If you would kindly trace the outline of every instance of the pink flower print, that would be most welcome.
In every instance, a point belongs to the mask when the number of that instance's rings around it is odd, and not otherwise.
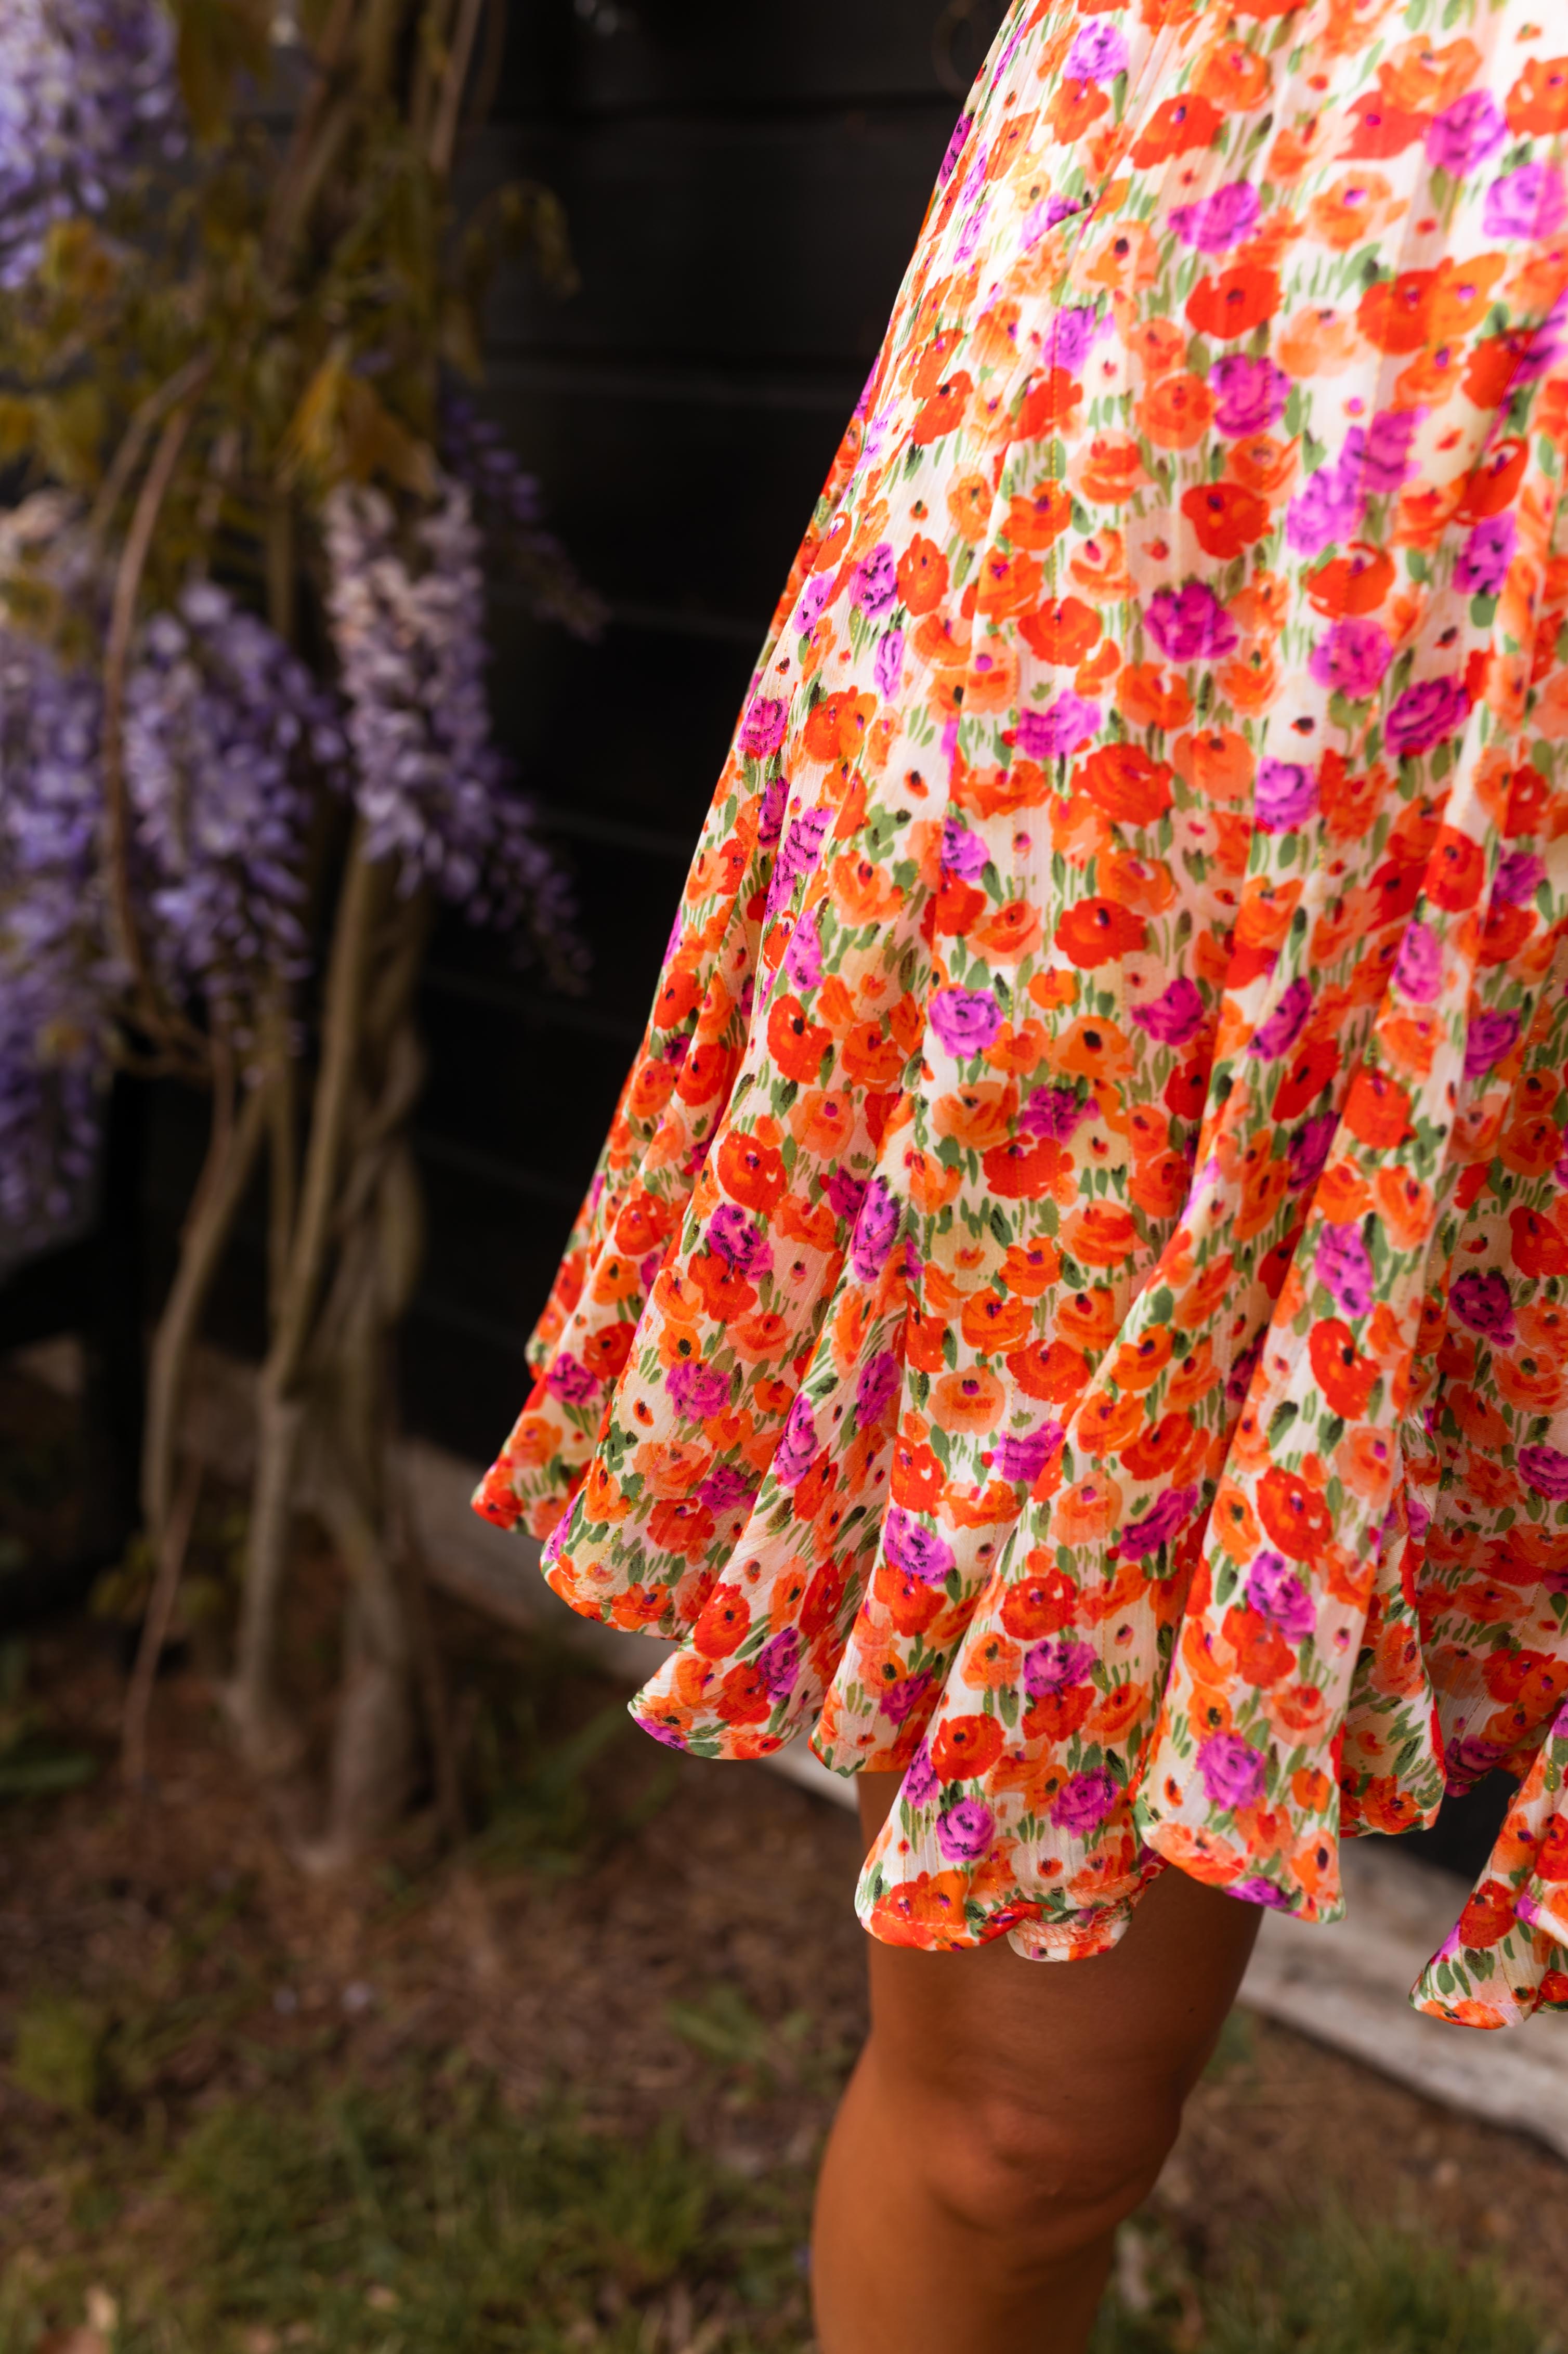
[[[1297,831],[1316,812],[1319,798],[1317,773],[1304,765],[1266,758],[1259,763],[1255,782],[1255,820],[1259,828],[1266,832],[1284,832]]]
[[[1118,1534],[1118,1550],[1124,1554],[1138,1559],[1155,1553],[1171,1542],[1196,1508],[1200,1490],[1194,1486],[1178,1490],[1168,1490],[1141,1520],[1125,1524]]]
[[[742,726],[740,748],[745,758],[755,760],[767,760],[780,748],[787,730],[788,705],[785,701],[774,698],[757,698],[750,705]]]
[[[1429,1003],[1436,997],[1442,977],[1442,952],[1440,941],[1431,927],[1422,921],[1413,921],[1406,928],[1395,968],[1395,981],[1403,992],[1415,1002]]]
[[[1251,234],[1260,217],[1260,202],[1255,186],[1245,179],[1227,183],[1196,204],[1176,207],[1169,213],[1170,227],[1183,241],[1206,253],[1222,252]]]
[[[1255,1057],[1275,1059],[1290,1052],[1311,1013],[1313,1000],[1311,986],[1299,977],[1288,985],[1273,1012],[1257,1026],[1247,1050]]]
[[[600,1378],[568,1352],[562,1352],[555,1360],[546,1376],[546,1385],[553,1394],[567,1405],[585,1404],[600,1387]]]
[[[1531,162],[1494,181],[1488,192],[1481,224],[1486,236],[1516,239],[1552,237],[1568,220],[1568,200],[1562,174],[1555,165],[1543,162]]]
[[[1016,734],[1017,748],[1028,758],[1044,760],[1067,756],[1097,733],[1102,724],[1101,705],[1067,691],[1043,711],[1028,711],[1020,717]]]
[[[906,638],[902,628],[894,628],[887,632],[878,646],[874,666],[874,673],[878,689],[884,699],[891,702],[896,697],[902,685]]]
[[[665,1391],[683,1417],[698,1423],[723,1411],[729,1402],[730,1377],[714,1368],[694,1362],[681,1362],[672,1367],[665,1377]]]
[[[757,1656],[756,1667],[769,1695],[776,1702],[788,1698],[798,1680],[800,1661],[800,1638],[797,1628],[789,1627],[782,1629],[766,1643]]]
[[[952,1861],[979,1861],[989,1852],[995,1841],[995,1823],[991,1809],[980,1798],[962,1798],[941,1813],[937,1823],[937,1840],[943,1853]]]
[[[1246,1599],[1252,1608],[1277,1628],[1288,1641],[1298,1645],[1315,1631],[1316,1614],[1310,1596],[1299,1575],[1277,1553],[1268,1550],[1256,1555],[1246,1580]]]
[[[1511,1346],[1517,1337],[1512,1301],[1507,1279],[1497,1270],[1478,1273],[1472,1270],[1462,1275],[1454,1282],[1450,1294],[1450,1311],[1461,1323],[1499,1346]]]
[[[852,602],[859,605],[868,618],[876,618],[897,601],[896,559],[890,542],[881,542],[863,557],[853,575],[851,588]]]
[[[1209,373],[1209,385],[1215,397],[1213,421],[1220,433],[1235,439],[1268,432],[1284,414],[1292,383],[1286,372],[1266,358],[1232,352],[1216,360]]]
[[[1198,1754],[1199,1769],[1211,1805],[1229,1811],[1255,1804],[1265,1787],[1266,1766],[1264,1756],[1253,1750],[1239,1734],[1223,1731],[1203,1740]]]
[[[1492,596],[1499,593],[1506,580],[1514,549],[1517,534],[1516,519],[1510,512],[1481,518],[1470,531],[1457,562],[1454,575],[1456,585],[1467,593]]]
[[[1397,757],[1420,756],[1453,735],[1465,722],[1469,711],[1469,699],[1460,677],[1450,675],[1418,682],[1404,690],[1389,711],[1384,728],[1387,748]]]
[[[1462,177],[1497,151],[1507,138],[1507,123],[1489,91],[1471,89],[1438,113],[1428,126],[1425,145],[1430,161],[1455,178]]]
[[[1003,1022],[1001,1006],[991,993],[951,987],[936,992],[930,1002],[930,1022],[946,1051],[965,1061],[981,1054],[992,1044]]]
[[[879,1275],[896,1241],[902,1214],[885,1178],[879,1175],[872,1181],[861,1206],[851,1245],[851,1259],[856,1277],[869,1284]]]
[[[1464,1069],[1466,1078],[1473,1081],[1484,1077],[1514,1046],[1520,1032],[1520,1015],[1514,1011],[1486,1011],[1475,1015],[1470,1023],[1466,1045]]]
[[[1534,1491],[1552,1501],[1568,1500],[1568,1455],[1546,1443],[1520,1448],[1518,1459],[1520,1475]]]
[[[1067,80],[1102,82],[1110,80],[1128,69],[1129,53],[1126,38],[1118,27],[1097,20],[1083,27],[1076,33],[1063,67],[1063,78]]]
[[[1326,1224],[1319,1243],[1315,1261],[1315,1275],[1345,1314],[1355,1319],[1371,1312],[1375,1285],[1367,1246],[1359,1225]]]
[[[1189,580],[1178,590],[1161,588],[1150,599],[1145,612],[1145,626],[1157,647],[1171,661],[1185,664],[1205,657],[1222,657],[1234,652],[1239,642],[1239,631],[1208,582]]]
[[[956,1564],[953,1551],[935,1531],[928,1529],[903,1507],[891,1506],[883,1527],[885,1555],[895,1567],[929,1585],[942,1585]]]
[[[1054,1638],[1033,1646],[1025,1656],[1023,1666],[1023,1689],[1030,1702],[1058,1694],[1084,1682],[1091,1675],[1097,1655],[1089,1645],[1073,1638]]]
[[[1205,1026],[1206,1016],[1202,997],[1195,982],[1184,974],[1171,981],[1159,998],[1130,1010],[1130,1020],[1159,1043],[1174,1047],[1186,1044]]]
[[[856,1386],[855,1413],[858,1426],[863,1429],[874,1426],[882,1419],[898,1390],[900,1380],[898,1361],[891,1351],[883,1351],[863,1368]]]
[[[1052,1821],[1070,1836],[1081,1838],[1096,1829],[1117,1804],[1120,1792],[1114,1776],[1106,1767],[1073,1775],[1063,1787],[1050,1810]]]
[[[1353,701],[1364,701],[1375,693],[1393,660],[1393,647],[1385,631],[1376,620],[1361,616],[1343,616],[1334,620],[1314,649],[1308,663],[1309,673],[1319,683]]]

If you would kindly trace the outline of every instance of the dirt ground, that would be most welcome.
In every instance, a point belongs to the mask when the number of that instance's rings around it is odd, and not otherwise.
[[[546,1849],[511,1863],[501,1847],[431,1861],[428,1822],[356,1882],[318,1882],[302,1871],[228,1752],[208,1681],[188,1669],[160,1683],[151,1734],[154,1795],[134,1807],[106,1778],[77,1794],[10,1808],[0,1861],[0,2028],[38,1988],[65,1988],[113,2010],[153,1985],[196,2001],[187,2038],[164,2038],[154,2089],[176,2105],[263,2082],[269,2052],[307,2048],[372,2081],[408,2048],[463,2049],[523,2105],[566,2083],[593,2119],[622,2131],[652,2124],[675,2104],[726,2160],[745,2172],[804,2161],[815,2147],[837,2081],[864,2027],[861,1936],[849,1903],[858,1849],[852,1819],[760,1771],[644,1756],[633,1732],[594,1776],[606,1808],[659,1798],[647,1821],[572,1871]],[[1519,2256],[1553,2302],[1568,2300],[1568,2169],[1545,2151],[1454,2115],[1277,2026],[1253,2022],[1244,2060],[1202,2084],[1153,2203],[1157,2215],[1222,2252],[1231,2234],[1333,2187],[1354,2205],[1476,2250]],[[765,2031],[806,2013],[810,2027],[785,2045],[794,2082],[740,2101],[670,2024],[670,2004],[709,2005],[718,1988],[735,1989]],[[34,1677],[57,1734],[108,1755],[117,1734],[123,1676],[100,1630],[79,1628],[34,1643]],[[0,2080],[0,2241],[47,2238],[57,2188],[22,2165],[36,2104]],[[521,1644],[444,1613],[443,1636],[456,1656],[482,1646],[492,1678],[503,1653],[522,1683],[534,1674]],[[579,1716],[614,1699],[574,1670],[561,1676]],[[193,1915],[222,1916],[193,1945]]]
[[[566,2095],[588,2126],[635,2138],[677,2115],[694,2142],[736,2175],[806,2186],[837,2091],[863,2030],[863,1940],[850,1903],[858,1850],[853,1818],[763,1771],[668,1757],[623,1723],[618,1692],[562,1659],[443,1605],[437,1628],[453,1687],[473,1833],[457,1851],[443,1849],[432,1810],[420,1811],[374,1863],[349,1879],[314,1879],[299,1862],[296,1814],[247,1781],[226,1742],[208,1647],[196,1642],[159,1681],[151,1722],[151,1792],[132,1800],[114,1764],[124,1691],[124,1642],[89,1618],[29,1638],[26,1656],[28,1734],[101,1761],[95,1780],[64,1795],[0,1801],[0,2258],[90,2249],[105,2228],[81,2208],[81,2137],[129,2120],[169,2141],[215,2104],[257,2097],[298,2070],[374,2085],[418,2057],[467,2056],[518,2109]],[[1330,2200],[1528,2276],[1550,2312],[1568,2309],[1568,2168],[1543,2149],[1462,2118],[1277,2026],[1237,2015],[1140,2226],[1181,2248],[1195,2276],[1213,2277],[1272,2222]],[[26,2020],[64,1997],[91,2021],[111,2064],[76,2112],[16,2060]],[[134,2233],[135,2200],[112,2228]]]

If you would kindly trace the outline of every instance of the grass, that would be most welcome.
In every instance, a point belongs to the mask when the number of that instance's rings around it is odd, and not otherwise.
[[[162,2170],[150,2200],[122,2174],[119,2194],[101,2197],[93,2253],[53,2270],[13,2264],[0,2285],[0,2354],[33,2354],[79,2320],[90,2290],[111,2296],[121,2317],[112,2354],[259,2354],[295,2345],[330,2354],[681,2354],[693,2340],[741,2354],[803,2345],[803,2179],[765,2189],[730,2175],[690,2142],[673,2120],[634,2140],[587,2129],[563,2105],[518,2117],[476,2073],[409,2067],[392,2087],[333,2089],[304,2105],[283,2098],[224,2106],[196,2124]]]
[[[78,2253],[55,2264],[14,2260],[0,2276],[0,2354],[39,2354],[66,2343],[93,2303],[119,2317],[104,2354],[799,2354],[810,2345],[802,2264],[810,2168],[786,2166],[760,2182],[730,2174],[670,2118],[641,2137],[592,2129],[562,2100],[517,2115],[481,2073],[455,2057],[441,2064],[408,2059],[387,2084],[298,2086],[212,2110],[151,2161],[133,2134],[75,2110],[69,2175]],[[1486,2264],[1464,2265],[1442,2248],[1330,2209],[1265,2232],[1221,2278],[1199,2276],[1181,2248],[1145,2217],[1129,2226],[1094,2354],[1564,2354],[1564,2338]]]
[[[1563,2354],[1565,2339],[1552,2323],[1489,2264],[1463,2264],[1446,2249],[1387,2225],[1366,2225],[1331,2207],[1267,2232],[1224,2280],[1195,2283],[1179,2253],[1139,2223],[1124,2234],[1117,2281],[1095,2340],[1093,2354]]]

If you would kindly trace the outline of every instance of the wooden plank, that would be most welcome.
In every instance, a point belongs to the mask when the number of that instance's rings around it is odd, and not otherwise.
[[[947,102],[926,108],[860,111],[804,121],[656,116],[620,122],[494,128],[476,139],[460,195],[474,198],[506,178],[542,177],[564,200],[584,285],[572,300],[559,302],[523,266],[499,274],[491,316],[497,359],[524,352],[658,358],[670,364],[823,368],[874,357],[950,133],[952,108]]]
[[[853,394],[833,412],[643,404],[633,386],[626,390],[497,392],[486,407],[545,489],[549,520],[583,577],[612,602],[721,613],[747,622],[745,640],[755,653],[853,407]]]
[[[580,1188],[590,1173],[630,1056],[630,1049],[613,1043],[591,1044],[563,1026],[525,1031],[505,1008],[476,1004],[438,1013],[433,1003],[425,1017],[433,1062],[430,1081],[420,1111],[420,1127],[430,1136]],[[658,951],[641,957],[637,1012],[645,1019],[658,964]],[[665,904],[658,919],[667,934],[671,910]]]
[[[586,816],[616,821],[665,839],[676,865],[665,881],[672,906],[723,763],[767,623],[752,615],[742,634],[726,641],[613,623],[599,642],[588,644],[519,617],[514,607],[495,613],[493,701],[498,737],[517,762],[520,781],[543,807],[570,820],[581,843]],[[454,921],[443,928],[442,955],[468,965],[504,963],[480,938]],[[775,592],[794,550],[790,547],[776,561]]]
[[[942,98],[956,111],[959,91],[971,80],[1004,9],[1001,0],[977,0],[969,13],[937,0],[777,0],[740,8],[728,0],[586,0],[579,9],[556,5],[515,10],[497,108],[514,113],[546,104],[599,113],[655,105],[748,110],[901,98]]]

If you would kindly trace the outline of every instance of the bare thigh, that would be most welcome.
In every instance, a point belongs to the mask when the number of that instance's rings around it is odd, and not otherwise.
[[[1170,1869],[1146,1892],[1121,1942],[1107,1955],[1069,1964],[1024,1960],[1001,1938],[978,1951],[936,1954],[872,1944],[869,1955],[874,2040],[884,2084],[917,2115],[992,2110],[1003,2131],[1038,2139],[1043,2160],[1055,2150],[1065,2179],[1155,2170],[1179,2124],[1181,2105],[1207,2061],[1241,1982],[1258,1927],[1259,1910]],[[880,1775],[860,1777],[861,1825],[869,1842],[895,1800],[899,1776]]]

